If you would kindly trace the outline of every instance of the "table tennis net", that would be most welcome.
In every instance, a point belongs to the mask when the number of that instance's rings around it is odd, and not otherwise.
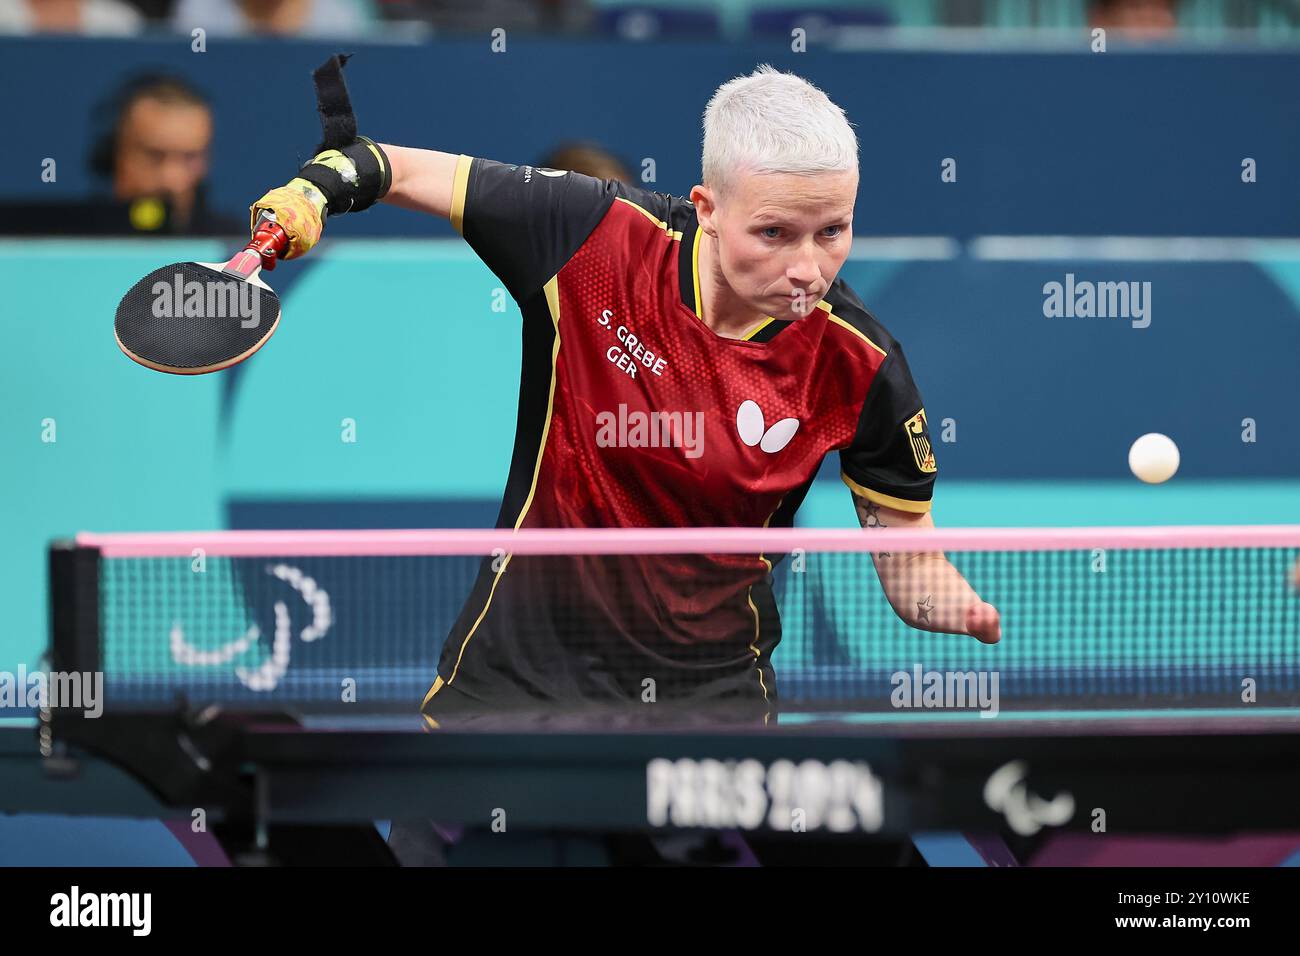
[[[109,708],[189,702],[398,709],[419,707],[436,678],[468,694],[552,703],[610,695],[638,703],[691,700],[696,695],[761,693],[785,710],[840,710],[1183,708],[1300,705],[1300,528],[1028,531],[954,532],[818,532],[795,529],[661,532],[232,532],[197,535],[87,535],[51,551],[56,660],[64,669],[103,671]],[[963,620],[972,594],[934,556],[939,552],[1001,617],[1001,642],[917,629]]]

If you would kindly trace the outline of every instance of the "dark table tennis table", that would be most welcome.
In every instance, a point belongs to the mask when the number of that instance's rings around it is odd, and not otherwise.
[[[411,708],[428,683],[398,686],[396,714],[337,703],[338,679],[371,659],[383,586],[348,603],[349,567],[303,566],[333,589],[335,658],[321,661],[319,696],[277,700],[277,710],[253,709],[251,692],[231,697],[231,674],[182,683],[193,674],[161,660],[176,598],[191,584],[188,557],[175,567],[149,558],[141,569],[144,591],[130,574],[105,581],[104,566],[131,558],[103,558],[97,547],[58,545],[51,549],[51,671],[67,674],[112,673],[108,707],[97,720],[61,708],[29,722],[0,721],[0,812],[167,818],[176,834],[202,813],[229,860],[298,863],[305,848],[338,863],[361,858],[360,834],[376,835],[375,820],[428,820],[473,831],[504,825],[514,832],[698,837],[721,833],[871,846],[927,830],[995,834],[1014,844],[1064,832],[1177,835],[1300,832],[1300,713],[1289,634],[1293,607],[1275,587],[1259,598],[1271,610],[1256,646],[1245,647],[1253,676],[1271,676],[1269,706],[1238,702],[1239,671],[1216,660],[1197,660],[1160,680],[1158,646],[1119,629],[1121,672],[1110,676],[1104,655],[1076,660],[1098,683],[1044,680],[1030,672],[1037,659],[1007,661],[1020,679],[997,713],[959,709],[850,709],[852,696],[819,695],[840,711],[798,707],[798,693],[771,724],[708,723],[708,714],[667,722],[657,708],[596,715],[518,714],[431,729]],[[245,626],[244,610],[262,605],[242,591],[217,624]],[[313,670],[303,660],[285,693],[309,690]],[[1272,581],[1291,565],[1292,554],[1268,552]],[[785,691],[798,691],[798,668],[784,668]],[[248,580],[284,585],[258,566]],[[139,607],[140,628],[131,629],[125,610]],[[412,582],[441,581],[423,566]],[[132,679],[156,672],[160,679],[137,687]],[[1247,597],[1259,576],[1244,568]],[[374,611],[343,619],[351,604]],[[144,648],[142,663],[117,651]],[[426,678],[434,664],[422,658],[416,672]],[[820,689],[849,686],[819,678]]]
[[[303,843],[346,862],[350,845],[343,836],[378,820],[424,818],[465,827],[489,827],[499,814],[516,830],[594,834],[723,831],[761,834],[802,829],[838,841],[881,841],[928,829],[996,833],[1029,841],[1055,831],[1092,829],[1100,811],[1108,833],[1216,834],[1300,830],[1300,718],[1293,709],[1226,711],[1006,714],[998,716],[785,715],[776,726],[744,728],[595,728],[584,722],[519,717],[484,728],[426,730],[417,718],[388,715],[302,717],[236,712],[108,714],[97,720],[10,722],[0,730],[0,811],[176,819],[204,809],[227,856],[240,861],[292,863]]]

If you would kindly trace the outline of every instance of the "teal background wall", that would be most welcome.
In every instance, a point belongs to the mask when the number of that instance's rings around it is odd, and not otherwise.
[[[0,586],[8,615],[0,639],[0,670],[37,662],[46,642],[44,549],[52,538],[77,532],[230,527],[489,526],[494,518],[513,440],[519,360],[519,313],[513,302],[494,312],[496,280],[461,241],[326,241],[311,258],[282,264],[270,277],[283,296],[284,319],[270,344],[236,371],[192,378],[153,374],[123,358],[112,339],[112,312],[123,289],[161,261],[221,258],[221,244],[195,241],[0,241],[0,280],[8,291],[3,318],[10,346],[0,357],[0,502]],[[941,473],[934,511],[948,526],[1300,522],[1300,441],[1295,364],[1300,348],[1297,265],[1284,247],[1262,249],[1259,262],[1012,262],[980,258],[959,244],[951,258],[897,260],[869,250],[846,263],[843,274],[905,345],[935,426],[949,416],[957,422],[957,442],[937,444]],[[1041,281],[1068,268],[1103,275],[1155,276],[1155,320],[1145,331],[1114,322],[1045,319],[1041,313]],[[1143,486],[1126,473],[1127,444],[1148,429],[1169,432],[1183,449],[1182,471],[1164,487]],[[807,525],[853,525],[851,504],[831,459],[799,515]],[[1241,442],[1240,419],[1257,418],[1258,442]],[[356,421],[357,442],[340,441],[343,419]],[[57,441],[43,441],[49,420]]]

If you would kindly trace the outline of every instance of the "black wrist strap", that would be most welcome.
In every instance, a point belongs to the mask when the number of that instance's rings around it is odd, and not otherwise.
[[[317,164],[308,164],[299,175],[317,185],[329,201],[328,211],[331,215],[365,210],[386,195],[391,182],[391,169],[386,156],[376,143],[364,137],[358,137],[356,120],[343,75],[343,69],[352,54],[335,54],[313,72],[313,77],[323,138],[316,148],[315,153],[337,148],[356,166],[356,182],[346,180],[334,170]]]
[[[313,72],[313,77],[323,138],[312,153],[317,154],[327,149],[341,149],[357,140],[357,124],[342,71],[352,54],[338,54],[331,57]]]

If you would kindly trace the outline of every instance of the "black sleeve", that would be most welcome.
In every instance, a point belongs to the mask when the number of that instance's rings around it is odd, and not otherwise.
[[[901,348],[895,344],[873,381],[863,406],[853,443],[840,451],[843,480],[854,492],[882,505],[900,510],[921,513],[929,510],[936,473],[935,457],[922,401]]]
[[[616,183],[572,172],[511,165],[462,155],[458,164],[452,201],[452,223],[482,260],[502,282],[513,297],[521,301],[542,288],[578,250],[614,203]]]

